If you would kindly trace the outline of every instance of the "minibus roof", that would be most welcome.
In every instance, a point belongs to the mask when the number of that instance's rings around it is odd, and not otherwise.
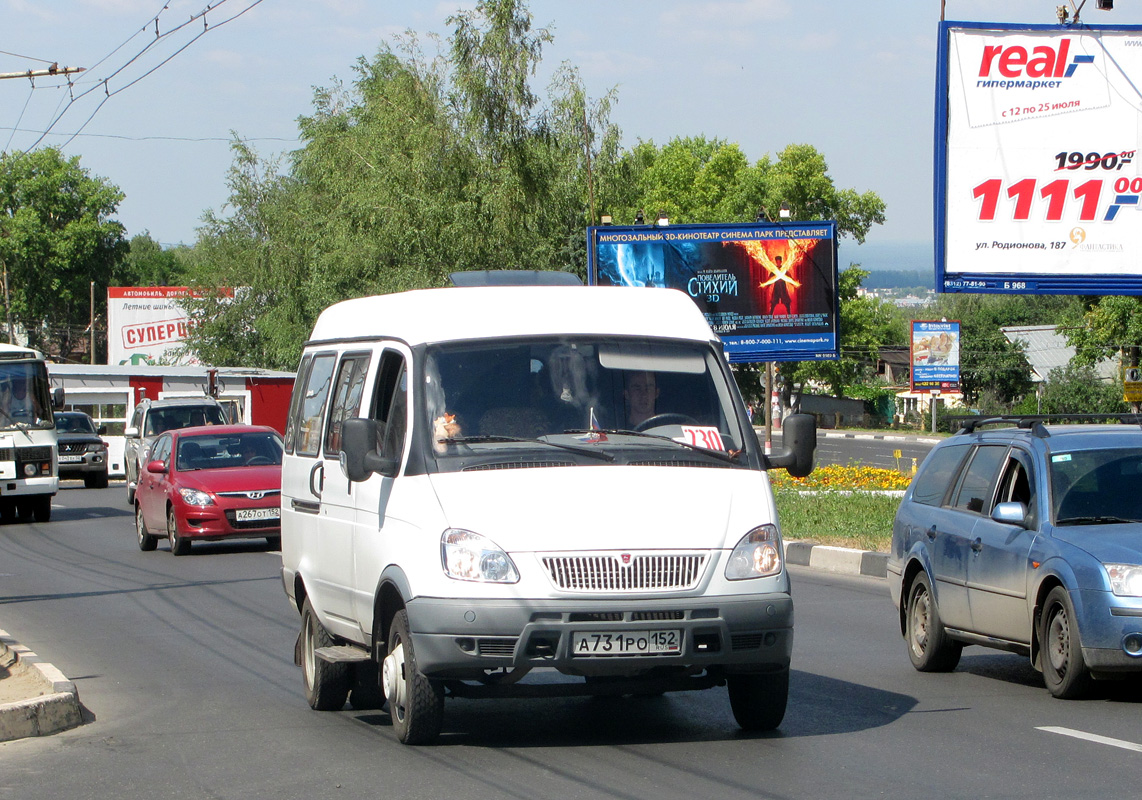
[[[312,335],[312,342],[378,337],[397,338],[411,345],[448,341],[534,335],[597,335],[640,336],[707,341],[717,340],[699,309],[687,295],[674,289],[583,286],[480,286],[421,290],[348,300],[329,307],[320,315]]]

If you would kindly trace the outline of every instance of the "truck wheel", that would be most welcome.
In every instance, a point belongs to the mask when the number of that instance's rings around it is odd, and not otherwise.
[[[418,670],[406,610],[402,609],[393,617],[388,638],[389,651],[382,667],[383,683],[394,730],[400,742],[412,745],[431,743],[438,736],[442,726],[444,698],[444,690],[439,682],[430,680]]]
[[[907,639],[909,656],[915,669],[922,672],[949,672],[955,669],[961,657],[963,645],[948,638],[940,618],[937,603],[926,573],[921,572],[916,575],[911,588],[907,608]]]
[[[763,674],[735,675],[728,677],[728,693],[733,714],[740,727],[749,731],[768,731],[776,729],[780,724],[785,714],[788,699],[789,681],[789,669],[785,668],[779,672]]]
[[[51,504],[51,496],[45,495],[28,502],[32,503],[32,515],[36,523],[45,523],[50,522],[52,505]]]
[[[334,641],[320,622],[307,597],[302,606],[302,637],[303,641],[302,664],[306,699],[312,709],[320,711],[338,711],[343,708],[349,693],[351,676],[347,664],[327,662],[317,657],[314,650],[334,645]]]
[[[1091,678],[1083,657],[1079,632],[1073,608],[1067,591],[1058,585],[1047,596],[1041,617],[1040,639],[1042,672],[1046,687],[1054,697],[1064,699],[1077,699],[1087,694],[1090,688]]]
[[[177,526],[177,521],[174,509],[170,508],[167,515],[167,536],[171,553],[176,556],[183,556],[189,554],[191,547],[191,541],[179,533]]]
[[[146,552],[155,550],[157,545],[157,537],[149,534],[142,516],[141,507],[136,503],[135,512],[135,516],[137,539],[140,550]]]

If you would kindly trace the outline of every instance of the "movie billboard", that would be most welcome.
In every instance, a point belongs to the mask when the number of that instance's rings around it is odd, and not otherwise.
[[[959,393],[961,389],[960,382],[960,321],[912,321],[910,354],[911,372],[911,392]]]
[[[824,360],[838,358],[838,317],[836,227],[833,221],[796,223],[759,223],[736,225],[605,226],[588,228],[588,282],[593,285],[654,286],[679,289],[689,295],[701,309],[714,332],[720,336],[731,362]]]
[[[956,292],[1051,294],[1142,294],[1142,163],[1137,156],[1142,127],[1142,26],[1066,25],[1017,25],[941,22],[937,74],[936,165],[936,291]]]

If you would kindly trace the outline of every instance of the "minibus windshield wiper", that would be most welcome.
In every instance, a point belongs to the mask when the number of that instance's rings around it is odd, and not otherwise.
[[[620,429],[569,429],[562,432],[566,434],[587,434],[591,433],[600,434],[625,435],[664,441],[731,463],[738,463],[738,457],[742,454],[742,450],[727,451],[713,450],[677,440],[667,436],[639,431]]]
[[[534,438],[515,437],[502,435],[473,435],[471,436],[458,436],[438,439],[438,443],[449,444],[497,443],[532,443],[541,444],[607,461],[615,461],[615,456],[605,451],[553,442],[542,439]]]

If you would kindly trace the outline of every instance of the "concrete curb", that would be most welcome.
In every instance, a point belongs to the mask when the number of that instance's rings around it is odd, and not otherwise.
[[[83,724],[83,718],[78,699],[78,691],[74,683],[52,664],[43,661],[34,653],[11,638],[6,631],[0,630],[0,661],[20,662],[30,667],[34,676],[37,676],[47,694],[25,700],[0,704],[0,742],[35,736],[49,735]]]
[[[786,563],[804,566],[836,573],[885,578],[887,574],[887,553],[860,550],[815,544],[811,542],[801,541],[789,541],[784,544]]]

